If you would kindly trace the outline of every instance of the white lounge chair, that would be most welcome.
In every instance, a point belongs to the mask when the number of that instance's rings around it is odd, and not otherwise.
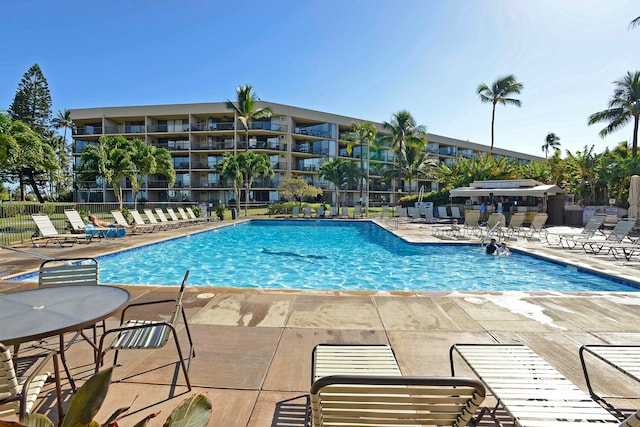
[[[86,224],[80,215],[80,213],[74,209],[65,209],[64,212],[72,228],[72,233],[80,233],[85,234],[91,238],[97,237],[99,238],[106,237],[107,232],[110,228],[101,227],[97,227],[92,224]]]
[[[549,232],[544,228],[548,219],[548,214],[546,213],[538,212],[534,217],[529,227],[523,227],[522,230],[524,237],[530,240],[537,234],[540,241],[544,236],[546,241],[546,235]]]
[[[32,218],[37,227],[38,231],[32,235],[31,240],[34,245],[44,242],[45,247],[51,242],[52,242],[62,247],[66,245],[72,246],[76,243],[90,243],[93,236],[88,234],[81,235],[63,234],[59,233],[51,221],[47,214],[32,214]]]
[[[156,207],[155,212],[161,223],[165,224],[169,228],[177,228],[182,226],[182,223],[174,221],[169,221],[164,212],[161,208],[157,208]]]
[[[462,220],[463,218],[460,212],[459,207],[455,206],[451,206],[451,217],[454,219]]]
[[[438,218],[441,219],[447,220],[453,218],[449,215],[448,215],[446,206],[439,206],[441,207],[437,207]]]
[[[635,219],[630,220],[623,220],[618,222],[610,233],[603,239],[590,239],[582,241],[581,242],[583,249],[586,253],[597,254],[601,253],[605,248],[607,249],[606,253],[608,254],[612,251],[612,247],[620,245],[625,239],[629,239],[629,242],[631,242],[629,235],[636,223]]]
[[[297,205],[292,207],[292,217],[298,217],[300,214],[300,207]]]
[[[321,205],[317,208],[316,213],[316,217],[321,218],[319,217],[324,217],[325,213],[325,209],[324,205]]]
[[[589,392],[594,399],[601,400],[602,398],[594,391],[587,367],[585,355],[589,355],[598,360],[607,364],[640,384],[640,345],[634,345],[628,344],[622,345],[606,344],[596,344],[594,345],[582,345],[579,351],[579,355],[587,387]],[[638,396],[630,396],[635,399]]]
[[[520,344],[454,344],[450,350],[451,373],[455,376],[454,363],[454,354],[458,354],[499,402],[493,412],[501,405],[512,418],[515,425],[520,427],[561,426],[573,427],[585,422],[596,422],[598,426],[605,425],[618,425],[619,421],[595,401],[529,348]]]
[[[162,223],[158,221],[155,215],[152,210],[153,209],[144,209],[144,212],[148,219],[150,224],[152,224],[156,225],[159,229],[163,230],[167,230],[169,227],[169,223]]]
[[[133,225],[132,232],[137,233],[154,232],[159,230],[160,228],[159,224],[155,224],[145,223],[145,222],[140,213],[136,210],[129,210],[130,213],[134,221]]]
[[[191,207],[188,207],[185,209],[190,218],[195,219],[197,219],[203,222],[208,222],[209,220],[209,218],[205,217],[200,217],[196,216]],[[217,216],[214,215],[214,217],[217,221]],[[178,208],[179,212],[181,208]],[[206,213],[206,211],[203,212]]]
[[[551,245],[552,244],[559,245],[565,248],[571,249],[575,247],[579,241],[589,240],[599,233],[603,234],[600,230],[605,218],[603,215],[592,215],[580,233],[547,233],[546,238],[547,243]]]
[[[319,345],[314,349],[310,397],[313,427],[334,426],[408,426],[412,425],[465,427],[486,395],[482,383],[472,379],[441,377],[402,377],[391,347],[384,345]]]

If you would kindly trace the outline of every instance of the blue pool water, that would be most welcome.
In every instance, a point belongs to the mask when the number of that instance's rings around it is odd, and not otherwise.
[[[411,245],[371,222],[313,221],[264,221],[248,222],[100,258],[100,283],[178,285],[186,269],[191,270],[189,285],[276,289],[421,290],[497,291],[514,290],[526,291],[547,290],[574,292],[579,291],[638,291],[634,287],[516,252],[508,257],[486,256],[477,245]]]

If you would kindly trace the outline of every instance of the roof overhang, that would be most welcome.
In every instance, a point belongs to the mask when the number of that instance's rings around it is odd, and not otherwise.
[[[481,197],[483,196],[488,197],[493,194],[495,196],[510,196],[514,197],[518,196],[523,197],[537,197],[552,196],[565,193],[562,189],[556,185],[537,185],[532,187],[500,188],[463,187],[451,190],[450,197]]]

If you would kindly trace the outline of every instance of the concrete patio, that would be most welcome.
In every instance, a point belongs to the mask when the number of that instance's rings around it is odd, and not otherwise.
[[[162,412],[149,424],[160,426],[178,404],[192,394],[205,393],[214,404],[210,426],[304,426],[310,382],[311,352],[317,343],[389,343],[393,348],[404,376],[450,376],[448,349],[453,343],[522,343],[529,346],[581,388],[587,390],[577,354],[579,345],[601,343],[640,344],[640,292],[571,294],[554,292],[520,293],[405,292],[383,293],[323,291],[269,291],[220,288],[189,287],[184,300],[196,352],[189,372],[194,389],[189,393],[177,364],[175,347],[170,343],[160,351],[122,353],[108,397],[96,420],[103,422],[117,408],[129,405],[138,396],[121,425],[132,425],[151,413]],[[637,282],[640,263],[615,261],[611,256],[594,256],[548,246],[545,242],[520,240],[511,242],[511,247]],[[45,256],[93,256],[205,229],[212,226],[190,227],[167,232],[141,235],[60,249],[55,247],[35,248],[25,245],[19,249]],[[597,390],[608,396],[629,396],[640,398],[640,385],[609,368],[593,363],[599,369],[594,381]],[[34,256],[2,249],[0,253],[0,274],[5,276],[35,270],[42,260]],[[93,374],[91,346],[79,340],[67,353],[74,377],[80,384]],[[411,242],[436,242],[427,224],[397,224],[391,220],[380,224]],[[132,302],[166,298],[175,295],[176,287],[123,286],[131,293]],[[36,287],[35,283],[3,281],[0,285],[1,294]],[[55,420],[54,394],[51,386],[39,409]],[[610,399],[618,407],[635,410],[640,404],[640,399]],[[71,391],[63,375],[65,405],[70,401]],[[164,313],[143,313],[138,317],[162,319]],[[456,375],[473,375],[458,363]],[[107,326],[116,326],[118,318],[108,319]],[[490,417],[484,417],[483,425],[494,425]],[[186,334],[181,330],[181,342],[186,344]],[[450,243],[468,243],[474,240],[456,241]],[[485,404],[491,405],[494,399],[488,398]],[[55,347],[55,339],[48,344]]]

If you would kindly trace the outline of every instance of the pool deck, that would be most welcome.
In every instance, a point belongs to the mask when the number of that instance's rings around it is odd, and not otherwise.
[[[175,348],[171,343],[156,352],[128,352],[121,355],[107,399],[96,419],[102,423],[117,408],[128,405],[138,395],[131,409],[119,425],[132,425],[147,415],[162,411],[149,425],[161,426],[174,407],[191,394],[206,393],[214,404],[210,426],[304,426],[311,367],[311,351],[317,343],[388,343],[393,347],[403,375],[422,376],[450,376],[448,350],[453,343],[525,343],[582,389],[586,390],[577,350],[584,343],[640,344],[640,292],[574,293],[544,292],[414,292],[270,291],[223,288],[189,287],[183,301],[197,351],[190,368],[190,376],[194,389],[189,393],[175,361]],[[640,261],[617,261],[611,256],[586,255],[583,251],[561,249],[535,239],[530,241],[521,238],[510,242],[510,247],[632,281],[640,280]],[[56,257],[95,256],[199,231],[221,225],[214,224],[77,245],[69,248],[21,246],[17,249],[42,256]],[[639,399],[609,399],[617,407],[636,410],[640,406],[640,385],[600,363],[593,381],[605,396],[633,396]],[[384,227],[411,242],[475,243],[479,240],[442,240],[435,238],[428,224],[398,224],[394,221],[377,221]],[[36,270],[42,258],[0,248],[0,277]],[[92,374],[92,352],[87,343],[77,341],[67,353],[74,377],[80,384]],[[124,286],[136,302],[172,297],[177,288]],[[0,281],[0,294],[36,287],[35,283]],[[42,399],[39,410],[55,420],[53,392],[49,386],[49,398]],[[63,375],[65,406],[71,397],[70,389]],[[160,313],[139,313],[142,318],[162,318]],[[485,416],[481,425],[495,425],[489,416]],[[117,317],[108,319],[107,326],[117,326]],[[463,369],[456,374],[472,376],[470,371]],[[181,342],[186,344],[186,334],[181,329]],[[177,387],[170,385],[177,376]],[[47,343],[55,347],[55,339]]]

